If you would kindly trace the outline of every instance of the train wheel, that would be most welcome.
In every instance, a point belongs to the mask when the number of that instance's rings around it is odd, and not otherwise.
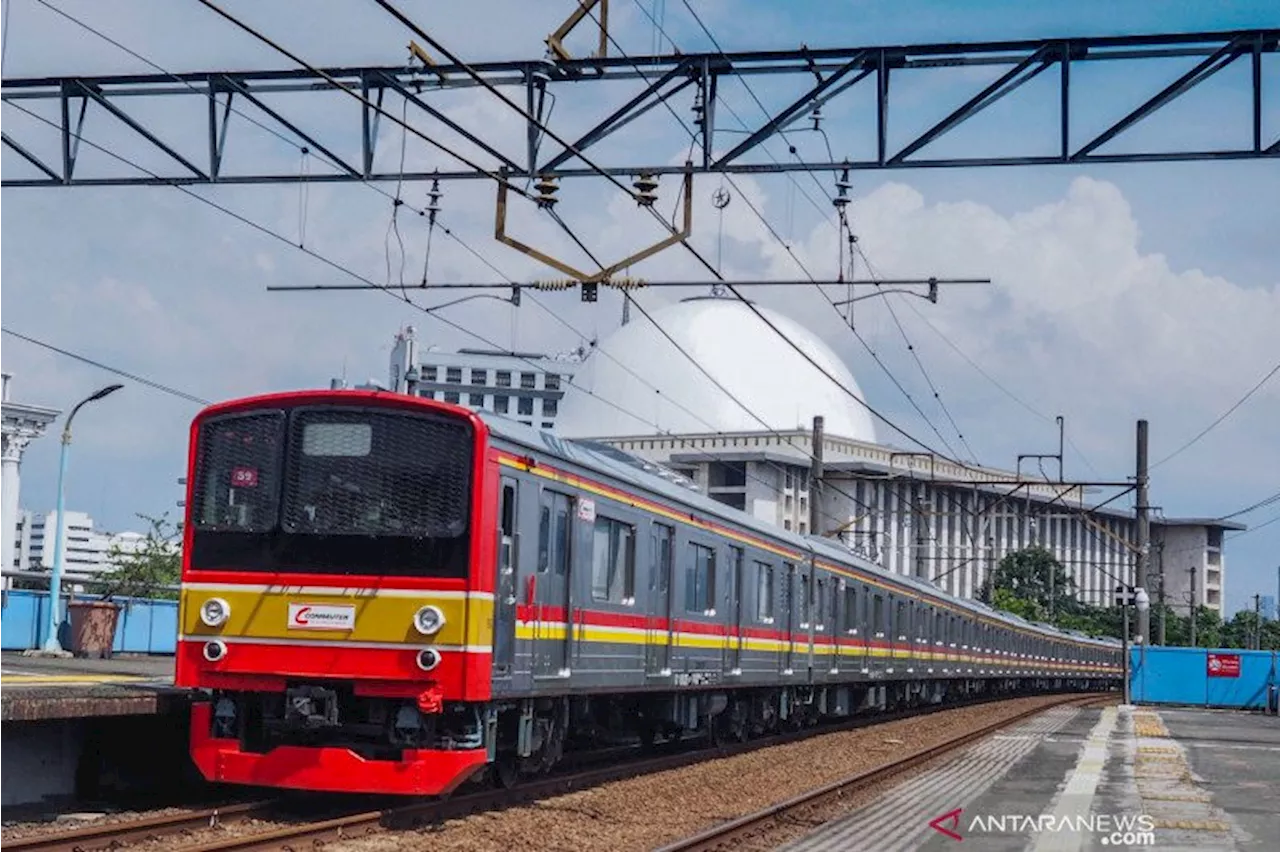
[[[493,777],[495,783],[499,788],[509,790],[515,787],[519,782],[519,772],[514,758],[508,756],[497,758],[493,766]]]

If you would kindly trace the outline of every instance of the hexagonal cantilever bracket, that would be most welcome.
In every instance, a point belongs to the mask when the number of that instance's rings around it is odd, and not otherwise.
[[[683,196],[683,220],[681,229],[666,238],[595,273],[586,273],[509,236],[505,232],[507,209],[508,185],[505,180],[498,181],[498,188],[495,223],[495,239],[571,277],[584,285],[591,284],[607,283],[613,274],[688,238],[691,234],[692,214],[692,170],[687,170],[684,175]]]
[[[607,57],[608,33],[608,8],[609,0],[578,0],[577,7],[559,28],[544,40],[558,60],[569,60],[573,58],[564,47],[563,40],[596,5],[600,6],[598,59]]]

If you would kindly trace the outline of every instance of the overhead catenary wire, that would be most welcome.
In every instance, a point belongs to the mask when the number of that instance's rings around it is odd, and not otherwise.
[[[66,357],[122,377],[180,399],[202,405],[212,404],[208,400],[145,377],[107,364],[95,359],[4,327],[3,333]]]
[[[1274,376],[1280,371],[1280,363],[1277,363],[1266,375],[1235,402],[1221,415],[1187,442],[1158,461],[1150,465],[1151,470],[1173,459],[1195,444],[1225,420],[1246,402]]]
[[[1040,411],[1012,391],[993,376],[972,358],[912,304],[908,301],[908,308],[945,343],[960,357],[1006,396],[1029,413],[1048,423],[1055,423],[1054,418]],[[1064,434],[1065,443],[1073,449],[1091,472],[1096,476],[1098,472],[1089,459],[1070,437]]]
[[[684,0],[685,6],[703,31],[711,41],[715,48],[720,52],[722,56],[726,55],[714,35],[693,8],[689,4],[686,0]],[[812,197],[804,188],[799,185],[793,175],[788,174],[788,177],[793,187],[799,190],[812,207],[819,213],[821,217],[830,224],[830,220],[826,218],[826,212]],[[771,226],[766,222],[767,226],[777,242],[783,247],[803,269],[803,265],[795,255],[787,241],[783,240]],[[771,117],[768,111],[745,78],[741,78],[745,89],[760,108],[767,118]],[[1096,474],[1096,470],[1080,449],[1074,445],[1074,443],[1067,439],[1068,443],[1074,448],[1084,462],[1086,466]],[[639,0],[634,0],[637,6],[640,10],[656,27],[661,28],[659,22],[655,20],[653,16],[648,13],[640,3]],[[727,101],[723,104],[728,110],[739,122],[743,127],[748,129],[745,123]],[[789,151],[796,160],[803,164],[805,161],[798,153],[795,146],[788,144]],[[813,174],[813,172],[808,172],[818,186],[821,192],[831,201],[831,197],[827,194],[826,190]],[[761,149],[776,163],[778,162],[777,158],[771,152],[766,144],[762,144]],[[965,356],[966,361],[979,370],[988,379],[992,378],[977,366],[972,360]],[[823,136],[829,150],[829,160],[834,160],[834,156],[830,155],[830,142],[824,131]],[[778,132],[784,140],[790,142],[786,138],[786,131],[780,128]],[[1023,404],[1023,408],[1028,408],[1031,412],[1037,416],[1044,417],[1029,407]],[[946,415],[951,422],[954,427],[954,418],[951,417],[948,410]],[[866,349],[871,349],[865,341],[860,339],[860,341]],[[906,394],[905,390],[895,379],[895,384],[898,384],[900,390]],[[754,211],[754,205],[750,205],[750,200],[746,199],[749,205],[753,207],[753,212],[757,212],[757,217],[760,218],[758,211]],[[963,441],[963,436],[957,426],[956,430]],[[669,35],[663,29],[663,35],[671,40]],[[940,395],[938,398],[940,404],[943,404]],[[976,454],[972,453],[971,447],[970,452],[976,460]],[[932,383],[926,375],[926,381]],[[892,314],[892,306],[887,305],[890,309]],[[908,339],[908,347],[911,348],[911,345]],[[1014,399],[1021,404],[1021,400]],[[899,323],[900,332],[902,330]],[[1006,390],[1002,386],[1001,390]],[[936,393],[936,388],[932,388]],[[923,371],[923,365],[920,365],[922,369]],[[672,41],[673,46],[674,48],[674,41]],[[895,323],[897,319],[895,315]],[[917,364],[919,360],[917,356]],[[885,365],[881,364],[882,368]],[[835,306],[833,301],[833,308]],[[912,309],[914,312],[914,305]],[[919,315],[918,311],[915,312]],[[937,331],[936,327],[934,330]]]
[[[970,466],[959,460],[937,428],[928,418],[878,357],[854,329],[854,333],[895,383],[906,395],[921,416],[948,449],[949,455],[938,451],[918,439],[888,418],[847,387],[827,370],[812,359],[809,355],[774,324],[770,321],[735,288],[726,281],[721,273],[704,259],[698,257],[714,277],[730,289],[736,297],[750,308],[770,329],[803,357],[854,402],[909,441],[941,459],[965,469],[974,470]],[[730,183],[774,237],[785,248],[808,278],[816,284],[816,279],[778,234],[775,229],[745,195],[733,180],[732,176],[726,176]],[[629,60],[643,80],[650,80],[638,63],[631,59],[612,35],[606,32],[606,36],[623,57]],[[667,101],[663,99],[663,104],[681,126],[695,138]],[[696,251],[686,242],[685,246],[697,255]],[[819,291],[830,301],[830,297],[818,287]],[[598,22],[588,10],[588,15]]]
[[[406,295],[397,294],[393,288],[379,285],[371,279],[315,251],[296,244],[280,233],[247,217],[195,193],[176,181],[168,181],[140,165],[86,138],[81,137],[81,144],[87,145],[121,162],[171,186],[229,216],[328,265],[333,268],[368,285],[415,309],[428,314],[446,325],[494,349],[502,348],[494,341],[460,323],[438,314],[437,309],[419,305]],[[624,415],[654,428],[658,434],[671,436],[670,431],[588,388],[570,379],[566,383],[591,396]],[[150,384],[149,380],[91,362],[137,381]],[[166,392],[173,392],[205,405],[209,402],[165,387]],[[516,355],[517,359],[537,369],[541,366],[527,357]],[[453,239],[461,241],[450,229],[442,226],[442,230]],[[45,120],[40,116],[30,112],[19,106],[17,108],[40,120]],[[824,513],[826,517],[841,523],[840,518]],[[80,357],[59,349],[72,357]],[[17,334],[6,329],[6,333]],[[716,460],[712,455],[707,459]],[[40,345],[48,345],[32,340]]]

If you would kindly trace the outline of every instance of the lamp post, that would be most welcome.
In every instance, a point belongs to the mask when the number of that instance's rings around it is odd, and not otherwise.
[[[60,595],[65,545],[65,504],[64,483],[68,454],[72,436],[71,427],[74,416],[83,405],[101,399],[122,388],[122,384],[114,384],[103,388],[76,404],[68,416],[62,431],[56,501],[56,524],[54,558],[50,581],[49,631],[43,647],[44,651],[56,654],[65,653],[59,642],[58,631],[60,620]]]

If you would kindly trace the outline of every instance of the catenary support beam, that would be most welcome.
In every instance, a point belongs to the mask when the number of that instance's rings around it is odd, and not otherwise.
[[[684,174],[686,167],[639,154],[624,132],[635,120],[665,103],[691,116],[685,128],[669,122],[673,141],[696,131],[693,174],[1056,165],[1255,159],[1280,157],[1280,127],[1268,126],[1262,104],[1280,82],[1280,28],[1235,31],[1013,41],[736,52],[637,57],[607,56],[440,65],[266,70],[5,79],[3,85],[6,160],[1,185],[6,187],[242,184],[492,178],[502,168],[510,178],[659,175]],[[1218,120],[1224,139],[1241,140],[1219,147],[1193,146],[1176,133],[1145,139],[1143,148],[1119,147],[1153,113],[1178,102],[1192,120],[1198,107],[1186,96],[1203,81],[1247,56],[1250,109],[1240,110],[1238,129]],[[360,111],[360,129],[350,128],[357,112],[334,108],[316,123],[315,109],[340,86],[385,109],[407,98],[421,111],[414,128],[445,138],[478,169],[442,155],[440,167],[402,173],[394,159],[376,157],[379,112],[367,105]],[[449,111],[448,91],[465,90],[477,99],[504,97],[533,106],[552,96],[563,104],[590,87],[603,117],[587,131],[569,130],[563,107],[548,121],[540,107],[531,113],[513,151]],[[941,151],[937,145],[950,131],[1016,90],[1021,96],[1010,111],[1027,110],[1026,123],[1043,122],[1043,100],[1051,100],[1057,132],[1047,149],[1007,155],[1006,133]],[[251,164],[229,172],[223,153],[237,135],[263,132],[245,122],[227,120],[229,99],[252,103],[270,130],[319,155],[321,167],[306,172]],[[895,143],[892,132],[899,110],[889,92],[903,86],[903,73],[931,75],[942,82],[973,69],[991,69],[993,83],[976,86],[958,107],[942,99],[951,86],[939,85],[923,111],[943,117],[906,142]],[[863,117],[849,106],[836,150],[818,160],[769,156],[762,146],[821,107],[840,104],[870,86],[873,104]],[[169,158],[156,177],[97,171],[98,163],[76,165],[75,153],[80,135],[101,143],[104,121],[122,121]],[[778,102],[726,152],[714,151],[715,138],[743,130],[725,125],[716,104],[733,78],[774,78],[785,91],[787,77],[804,81]],[[1150,69],[1160,59],[1157,95],[1135,103],[1101,132],[1075,139],[1073,129],[1091,125],[1094,88],[1079,88],[1077,69],[1088,64],[1107,72],[1092,75],[1091,86],[1118,86],[1134,68]],[[123,107],[133,97],[208,100],[209,109],[137,112]],[[596,170],[558,145],[541,160],[538,141],[552,137],[548,131],[592,152]],[[43,116],[62,113],[56,134],[22,112]],[[1055,86],[1026,87],[1031,78],[1056,68]],[[90,102],[109,115],[84,114]],[[652,143],[638,150],[664,152],[668,147]],[[695,92],[704,100],[696,117],[693,110]],[[193,140],[189,150],[173,140]]]

